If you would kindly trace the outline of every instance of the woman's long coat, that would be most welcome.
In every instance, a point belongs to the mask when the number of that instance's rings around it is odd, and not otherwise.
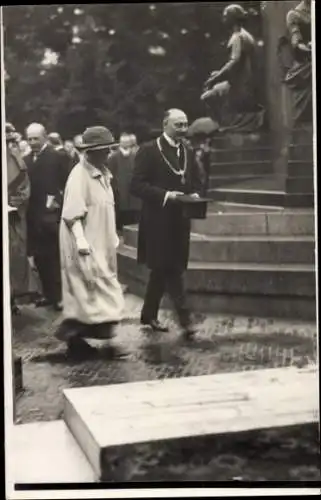
[[[30,292],[30,270],[27,257],[26,212],[28,201],[30,194],[30,185],[26,166],[17,148],[13,148],[7,147],[7,167],[8,189],[8,204],[17,210],[9,213],[9,229],[10,273],[10,279],[11,291],[14,296],[18,295],[22,295]]]
[[[138,248],[138,262],[146,264],[150,269],[167,269],[184,270],[187,266],[189,254],[189,246],[191,225],[189,219],[184,217],[182,207],[177,202],[168,200],[164,206],[164,199],[167,191],[180,191],[188,194],[201,191],[201,184],[197,165],[194,160],[193,152],[184,146],[184,154],[187,162],[186,175],[186,182],[182,184],[181,177],[173,173],[159,151],[156,139],[142,146],[137,153],[131,186],[132,194],[142,199],[143,203],[139,225]],[[171,147],[162,135],[160,141],[167,159],[178,169],[179,167],[177,155],[175,148]]]

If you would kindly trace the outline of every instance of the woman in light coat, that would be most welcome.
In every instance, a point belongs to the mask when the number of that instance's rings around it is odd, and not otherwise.
[[[58,338],[67,342],[69,349],[84,347],[85,343],[84,338],[110,338],[114,324],[121,320],[124,304],[121,286],[117,278],[117,255],[116,250],[119,242],[116,230],[113,192],[110,183],[112,176],[106,166],[107,158],[114,140],[109,130],[103,127],[90,127],[83,133],[82,158],[72,171],[66,184],[60,229],[60,247],[61,257],[64,319],[56,334]]]

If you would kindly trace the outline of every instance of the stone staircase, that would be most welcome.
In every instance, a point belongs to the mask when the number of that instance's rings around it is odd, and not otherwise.
[[[221,186],[226,186],[251,179],[260,179],[265,176],[273,173],[271,157],[272,154],[268,135],[266,133],[254,134],[237,134],[232,134],[214,136],[211,141],[209,191],[213,199],[220,200],[215,195],[215,190]]]
[[[276,176],[273,168],[272,153],[269,135],[264,133],[247,135],[237,134],[231,134],[221,137],[213,138],[212,143],[211,162],[209,184],[209,195],[213,200],[231,203],[277,207],[313,207],[314,201],[313,158],[312,129],[308,127],[293,130],[289,138],[289,143],[286,149],[282,154],[286,154],[287,162],[287,174]]]
[[[186,285],[193,308],[206,312],[215,312],[227,314],[243,314],[251,316],[300,318],[300,319],[315,320],[315,265],[314,214],[312,210],[287,210],[267,212],[258,212],[254,209],[246,211],[229,211],[226,205],[214,204],[206,220],[193,221],[193,230],[191,239],[189,267],[186,276]],[[127,226],[124,231],[124,243],[119,249],[118,256],[120,277],[129,287],[130,292],[143,296],[149,272],[136,262],[136,253],[138,230],[137,226]]]

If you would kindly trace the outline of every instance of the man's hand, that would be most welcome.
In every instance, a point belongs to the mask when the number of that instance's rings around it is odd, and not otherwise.
[[[173,200],[174,200],[178,197],[177,196],[183,195],[185,193],[178,191],[169,191],[168,194],[168,199]]]
[[[61,207],[59,205],[56,201],[54,196],[52,195],[48,195],[47,197],[46,208],[49,210],[55,210]]]
[[[199,194],[197,193],[193,193],[190,195],[192,198],[197,198],[195,199],[200,198]]]
[[[213,84],[213,82],[214,82],[216,78],[219,73],[219,71],[212,71],[208,79],[206,80],[205,85],[206,86],[211,85],[209,84]]]
[[[80,261],[80,267],[83,273],[84,281],[89,291],[93,291],[95,286],[95,278],[94,273],[92,256],[88,254],[83,254],[82,253],[83,257]]]
[[[29,256],[28,259],[29,265],[32,271],[35,271],[36,270],[35,259],[34,261],[34,256]]]

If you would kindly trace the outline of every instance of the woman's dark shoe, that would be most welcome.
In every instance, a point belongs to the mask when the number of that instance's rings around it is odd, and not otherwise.
[[[76,321],[70,320],[64,320],[59,326],[55,333],[55,337],[59,340],[64,342],[68,342],[68,341],[77,337],[80,337],[85,330],[86,329],[86,325],[84,325]]]
[[[79,337],[76,336],[71,338],[67,342],[67,356],[79,360],[85,360],[93,356],[97,356],[97,350],[89,345],[86,341]]]
[[[142,319],[141,322],[142,325],[151,327],[151,329],[155,332],[168,332],[169,330],[170,329],[166,326],[162,324],[157,320],[154,320],[146,321]]]
[[[83,337],[87,338],[91,338],[101,340],[107,339],[105,340],[111,339],[114,335],[114,328],[116,324],[117,323],[107,322],[105,323],[95,324],[91,325],[87,325],[86,331],[83,335]]]

